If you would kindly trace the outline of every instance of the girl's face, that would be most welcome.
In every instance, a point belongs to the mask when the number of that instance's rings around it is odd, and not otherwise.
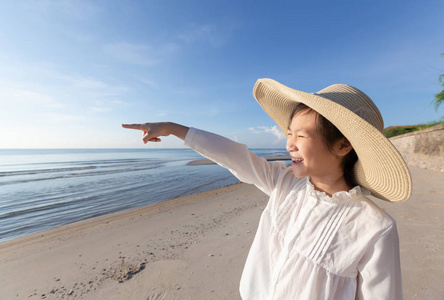
[[[302,111],[294,116],[288,130],[286,149],[289,153],[292,159],[292,166],[293,174],[299,178],[310,176],[312,183],[319,182],[325,182],[334,178],[343,172],[341,168],[341,159],[330,152],[322,139],[317,132],[316,127],[316,118],[317,114],[313,112],[306,112]]]

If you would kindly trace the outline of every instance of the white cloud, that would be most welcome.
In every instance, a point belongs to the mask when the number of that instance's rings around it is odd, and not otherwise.
[[[112,111],[123,106],[128,105],[128,103],[120,99],[128,89],[124,86],[114,85],[92,78],[75,75],[60,75],[59,79],[62,79],[62,85],[52,88],[52,92],[57,95],[68,105],[70,109],[79,110],[79,109],[83,111],[88,110],[94,113],[104,113]]]
[[[105,82],[92,78],[82,76],[74,75],[54,75],[63,80],[73,87],[75,91],[82,92],[86,93],[86,94],[95,98],[108,97],[119,97],[127,91],[127,87],[116,84],[105,83]]]
[[[191,44],[201,43],[208,44],[215,48],[223,46],[229,38],[232,32],[238,27],[233,24],[225,24],[222,26],[216,26],[211,24],[196,25],[192,24],[187,27],[182,29],[168,40],[155,43],[157,44],[118,42],[103,45],[103,52],[110,57],[114,59],[131,65],[150,66],[160,63],[170,58],[175,54],[180,53],[181,48],[189,46]],[[153,82],[149,80],[139,79],[140,81],[154,86]]]
[[[54,109],[58,109],[64,107],[64,105],[57,101],[50,95],[40,92],[31,90],[26,88],[16,87],[10,87],[0,86],[0,98],[1,102],[8,106],[15,105],[20,105],[18,106],[27,105],[31,105],[48,108]]]
[[[274,145],[278,143],[286,138],[283,132],[276,126],[277,125],[271,127],[267,126],[251,127],[248,129],[254,134],[269,134],[271,133],[276,138],[273,142]]]
[[[82,98],[90,101],[103,98],[114,98],[113,100],[119,99],[128,91],[128,87],[122,85],[121,81],[106,81],[90,76],[86,76],[68,72],[56,64],[41,62],[26,63],[15,57],[8,57],[11,59],[5,60],[0,60],[0,101],[10,98],[17,100],[25,101],[36,102],[47,107],[52,105],[52,108],[61,107],[63,102],[67,103],[67,99],[72,98],[79,102]]]
[[[114,100],[111,102],[117,105],[125,106],[129,105],[129,103],[125,101],[121,100]]]
[[[103,52],[110,57],[114,59],[131,65],[150,66],[161,63],[173,55],[179,52],[180,48],[188,44],[197,43],[203,41],[214,47],[219,47],[225,44],[226,40],[226,36],[232,29],[225,28],[222,30],[227,32],[221,32],[214,25],[206,24],[204,25],[196,26],[192,25],[178,33],[170,40],[158,43],[154,45],[143,43],[135,43],[121,42],[105,44],[103,47]],[[139,78],[139,81],[143,82],[149,85],[156,86],[152,81]]]
[[[137,80],[152,87],[156,87],[158,85],[152,80],[150,80],[142,77],[136,76],[134,76],[136,80]]]
[[[79,88],[90,89],[105,89],[110,87],[110,86],[102,82],[97,80],[84,77],[80,77],[76,76],[77,77],[65,77],[65,79],[69,81]]]

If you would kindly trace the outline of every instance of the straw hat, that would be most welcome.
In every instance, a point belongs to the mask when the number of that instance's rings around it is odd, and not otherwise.
[[[359,157],[354,167],[355,178],[359,185],[366,188],[376,197],[393,202],[405,201],[410,197],[412,186],[410,174],[405,162],[397,150],[383,134],[383,119],[377,107],[369,97],[356,88],[342,84],[334,84],[314,94],[295,90],[271,79],[258,79],[254,87],[253,92],[254,97],[269,116],[275,121],[286,135],[291,114],[298,103],[303,103],[319,113],[335,125],[350,142]]]

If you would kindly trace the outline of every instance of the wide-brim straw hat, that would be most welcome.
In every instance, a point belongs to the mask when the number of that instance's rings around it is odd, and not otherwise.
[[[327,87],[316,93],[308,93],[290,88],[272,79],[258,79],[253,90],[254,97],[265,111],[277,124],[286,136],[291,115],[296,105],[302,103],[313,109],[334,124],[350,142],[357,154],[358,160],[354,167],[354,173],[357,183],[370,191],[373,196],[392,202],[406,201],[411,195],[412,185],[410,173],[405,162],[397,150],[392,144],[382,133],[384,125],[382,117],[378,109],[371,99],[360,90],[345,84],[335,84]]]

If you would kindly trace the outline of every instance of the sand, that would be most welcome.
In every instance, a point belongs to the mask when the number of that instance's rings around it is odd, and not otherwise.
[[[253,186],[241,184],[231,186],[72,225],[17,239],[0,244],[0,299],[230,299],[240,299],[238,287],[243,266],[256,230],[260,215],[266,204],[267,196]],[[397,220],[401,243],[404,299],[444,299],[443,241],[444,237],[443,215],[444,207],[444,173],[421,169],[412,168],[414,183],[413,197],[408,201],[397,205],[378,200],[374,200]]]

